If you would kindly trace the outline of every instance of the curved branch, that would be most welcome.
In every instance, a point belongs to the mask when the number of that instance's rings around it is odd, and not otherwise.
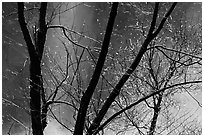
[[[151,48],[162,48],[162,49],[174,52],[180,53],[185,55],[190,56],[194,58],[196,58],[202,60],[202,57],[200,57],[190,54],[180,51],[179,51],[172,49],[161,46],[155,46]]]
[[[119,115],[129,109],[145,100],[155,95],[160,93],[161,92],[171,88],[183,85],[198,83],[200,83],[203,81],[190,81],[188,82],[180,83],[173,85],[170,86],[159,90],[148,95],[140,99],[134,103],[133,103],[125,108],[121,110],[113,115],[100,126],[94,133],[95,134],[96,134],[101,130],[110,122]]]
[[[55,28],[62,29],[64,32],[65,30],[76,34],[83,37],[91,40],[100,44],[101,44],[101,41],[99,41],[93,38],[80,33],[66,27],[62,25],[49,25],[48,28],[49,29]]]
[[[24,3],[22,2],[18,2],[18,19],[23,35],[25,41],[27,46],[30,58],[30,60],[32,60],[36,58],[37,56],[34,46],[34,45],[31,38],[29,31],[27,27],[27,24],[25,20],[24,11]]]
[[[68,63],[69,57],[69,52],[65,45],[64,46],[67,54],[66,59],[66,72],[65,77],[59,84],[58,86],[57,84],[56,90],[55,88],[54,94],[52,98],[52,100],[53,102],[55,98],[59,89],[65,81],[67,79],[68,75],[68,72],[69,68],[68,70],[69,61]],[[64,44],[64,43],[63,42],[63,44]]]

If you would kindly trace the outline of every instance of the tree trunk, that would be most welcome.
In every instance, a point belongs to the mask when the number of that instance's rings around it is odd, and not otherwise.
[[[155,131],[156,125],[156,124],[158,117],[161,107],[161,104],[163,93],[162,91],[159,95],[157,104],[156,105],[154,108],[154,112],[151,124],[149,131],[148,135],[149,133],[149,135],[153,135]]]
[[[19,22],[23,35],[25,41],[27,46],[30,59],[30,103],[31,117],[32,129],[33,135],[43,135],[43,131],[46,125],[46,119],[43,119],[43,121],[42,121],[42,117],[46,118],[45,115],[47,114],[41,115],[41,96],[42,92],[44,95],[43,81],[41,73],[41,61],[43,53],[45,40],[46,40],[46,35],[47,29],[45,21],[46,11],[47,7],[47,3],[41,3],[40,11],[39,24],[39,31],[35,33],[37,33],[37,38],[34,45],[33,41],[32,43],[32,39],[28,30],[24,14],[24,4],[25,3],[22,2],[18,3],[18,18]]]
[[[41,120],[41,93],[43,89],[42,77],[41,72],[40,62],[36,59],[36,60],[31,62],[30,67],[30,102],[31,116],[33,135],[43,135],[43,130]]]

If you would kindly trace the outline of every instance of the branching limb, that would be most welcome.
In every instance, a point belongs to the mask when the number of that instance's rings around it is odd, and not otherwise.
[[[24,11],[24,4],[23,2],[19,2],[18,5],[18,19],[23,35],[25,41],[27,45],[28,51],[30,56],[30,60],[34,60],[32,59],[37,57],[37,55],[35,51],[34,45],[31,38],[29,31],[27,27],[27,24],[25,20]]]
[[[180,51],[168,48],[161,46],[155,46],[151,48],[158,48],[156,49],[162,48],[162,49],[174,52],[183,54],[191,57],[196,58],[200,60],[202,60],[202,57],[200,57],[187,53]]]
[[[153,96],[159,94],[159,93],[164,91],[168,89],[170,89],[174,87],[185,85],[190,84],[202,83],[202,81],[190,81],[188,82],[180,83],[173,85],[167,87],[151,93],[151,94],[148,95],[140,99],[134,103],[133,103],[125,108],[121,110],[113,115],[100,126],[97,129],[94,133],[95,134],[96,134],[101,130],[110,122],[119,115],[127,110],[140,103]]]
[[[63,31],[63,33],[70,32],[74,33],[78,35],[91,40],[97,43],[101,44],[102,42],[97,40],[93,38],[80,33],[66,27],[62,25],[50,25],[49,24],[48,29],[55,29],[53,28],[58,29],[62,29]]]
[[[92,124],[91,125],[89,129],[89,134],[93,134],[94,132],[94,130],[96,130],[100,124],[103,118],[107,112],[112,103],[119,94],[121,89],[125,83],[129,78],[139,64],[143,56],[146,51],[149,44],[157,35],[161,30],[163,27],[164,23],[166,20],[166,19],[171,13],[175,7],[175,4],[173,5],[167,13],[165,17],[163,19],[159,26],[159,27],[156,31],[156,33],[153,33],[156,23],[156,19],[158,15],[158,9],[159,3],[156,3],[155,5],[154,14],[153,12],[153,17],[148,35],[141,47],[138,53],[130,67],[128,68],[126,72],[119,81],[116,85],[114,89],[109,96],[99,112],[99,113],[95,119],[94,119]]]

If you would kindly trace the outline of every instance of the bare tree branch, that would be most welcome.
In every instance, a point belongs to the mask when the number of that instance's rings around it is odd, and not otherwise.
[[[93,38],[80,33],[66,27],[62,25],[50,25],[49,24],[48,29],[59,28],[57,29],[62,29],[64,31],[64,35],[66,31],[71,32],[83,37],[91,40],[97,43],[101,44],[102,42],[97,40]]]
[[[26,42],[28,50],[30,57],[31,60],[34,60],[32,59],[37,57],[35,50],[34,45],[32,42],[32,41],[29,31],[27,27],[27,23],[25,22],[24,9],[24,4],[23,2],[19,2],[18,5],[18,20],[20,24],[24,38],[24,39]]]
[[[117,14],[118,3],[113,3],[112,8],[110,14],[110,15],[107,26],[106,31],[103,42],[101,52],[98,59],[95,70],[94,71],[93,75],[89,84],[87,88],[87,89],[82,97],[80,104],[79,113],[78,111],[77,120],[75,125],[75,129],[74,134],[83,134],[84,125],[85,121],[86,114],[90,100],[92,96],[97,84],[103,67],[107,53],[108,53],[109,42],[110,42],[112,32],[114,24],[115,18]]]
[[[151,48],[162,48],[162,49],[174,52],[180,53],[188,56],[202,60],[202,57],[200,57],[187,53],[180,51],[168,48],[161,46],[155,46]]]
[[[175,8],[177,3],[175,2],[174,2],[169,10],[164,17],[160,23],[158,29],[152,34],[156,37],[157,36],[163,27],[163,26],[167,19]]]
[[[47,124],[46,119],[46,115],[41,115],[41,104],[42,94],[44,94],[43,81],[41,73],[41,61],[43,53],[47,30],[45,19],[47,7],[47,3],[41,3],[39,19],[38,21],[39,23],[39,28],[36,33],[37,37],[35,38],[38,38],[34,41],[35,43],[32,42],[32,39],[29,33],[25,19],[24,12],[24,3],[20,2],[19,4],[18,2],[18,20],[20,24],[21,29],[28,49],[30,60],[30,104],[31,112],[32,130],[34,135],[39,134],[37,135],[41,135],[43,134],[43,130]],[[44,119],[43,120],[43,121],[40,120]]]
[[[149,44],[157,35],[163,27],[164,23],[165,22],[167,17],[170,15],[173,10],[175,6],[173,5],[167,13],[168,14],[164,17],[163,22],[161,22],[159,26],[161,26],[155,31],[158,33],[152,33],[156,23],[156,21],[158,10],[158,3],[156,3],[155,5],[154,14],[153,12],[153,17],[150,28],[149,32],[137,55],[134,60],[130,67],[128,68],[126,72],[119,81],[107,99],[99,112],[99,113],[94,120],[89,129],[89,134],[92,134],[96,128],[100,125],[100,123],[107,112],[112,103],[119,94],[121,89],[125,83],[129,78],[130,76],[136,68],[140,62],[143,56],[146,51]]]
[[[151,93],[151,94],[148,95],[140,99],[134,103],[133,103],[125,108],[121,110],[113,115],[107,120],[98,128],[97,129],[94,133],[95,134],[97,134],[100,130],[104,129],[102,128],[104,127],[116,117],[127,110],[136,105],[155,95],[160,93],[161,92],[166,91],[164,90],[170,89],[174,87],[185,85],[190,84],[202,83],[202,81],[190,81],[188,82],[180,83],[173,85],[167,87]]]

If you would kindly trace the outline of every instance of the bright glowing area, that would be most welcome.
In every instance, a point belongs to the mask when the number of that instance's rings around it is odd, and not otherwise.
[[[47,126],[44,131],[44,134],[47,135],[71,135],[71,133],[61,125],[55,120],[54,119],[50,121],[49,122]]]

